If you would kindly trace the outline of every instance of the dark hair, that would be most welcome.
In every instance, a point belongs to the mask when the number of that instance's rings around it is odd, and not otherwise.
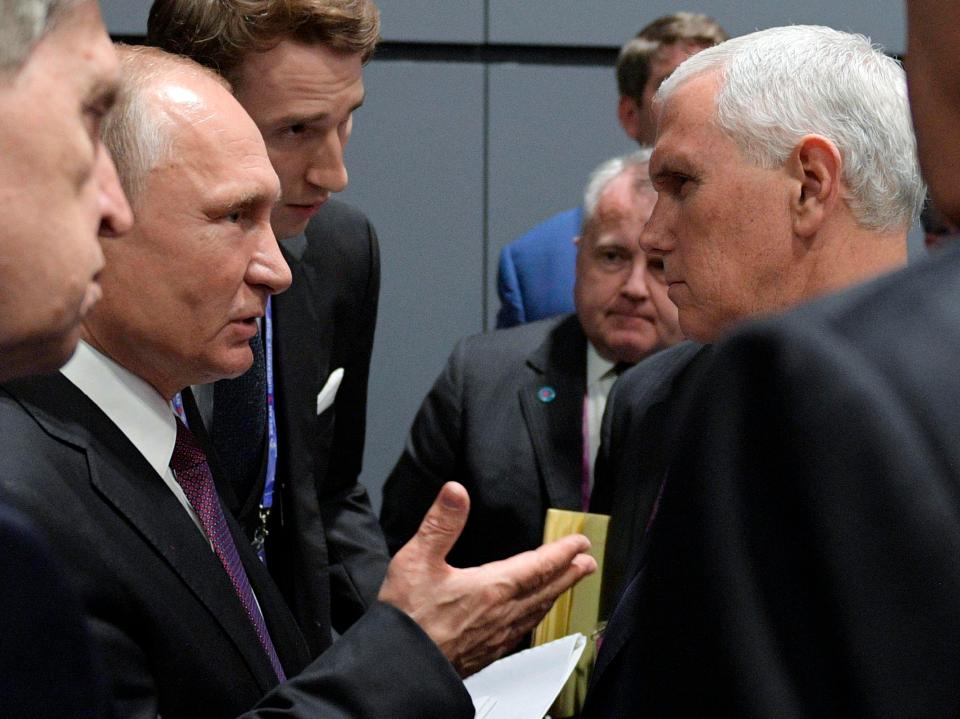
[[[173,53],[188,56],[201,64],[216,70],[229,79],[249,53],[269,51],[285,38],[316,44],[347,53],[361,53],[364,63],[371,57],[379,38],[379,11],[371,0],[155,0],[150,12],[148,23],[148,43]]]
[[[728,36],[716,20],[706,15],[686,12],[679,12],[658,18],[640,30],[636,36],[621,48],[616,65],[616,72],[619,94],[635,100],[638,104],[642,104],[643,92],[649,77],[651,60],[656,52],[663,46],[678,43],[706,48],[727,40]]]

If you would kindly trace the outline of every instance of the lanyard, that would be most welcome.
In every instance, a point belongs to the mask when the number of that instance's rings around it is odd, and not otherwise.
[[[260,502],[259,525],[255,533],[254,545],[261,560],[265,560],[263,543],[266,533],[266,524],[273,501],[278,451],[277,428],[275,404],[273,360],[272,346],[273,342],[272,309],[271,297],[267,298],[263,327],[264,351],[265,355],[268,438],[266,474],[263,494]],[[173,398],[171,404],[176,415],[189,427],[181,395],[177,393]]]
[[[264,322],[265,358],[267,389],[268,445],[266,476],[264,490],[260,505],[262,510],[268,510],[272,507],[275,482],[278,451],[277,430],[274,387],[274,374],[272,346],[273,342],[272,309],[271,297],[267,298]]]
[[[186,416],[180,391],[174,395],[174,396],[171,402],[173,410],[177,417],[179,417],[186,427],[189,428],[189,422]]]

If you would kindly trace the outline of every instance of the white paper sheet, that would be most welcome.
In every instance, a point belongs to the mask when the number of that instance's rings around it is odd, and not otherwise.
[[[478,719],[543,719],[550,707],[574,669],[586,645],[586,637],[578,633],[501,659],[465,680],[465,685],[476,707]]]

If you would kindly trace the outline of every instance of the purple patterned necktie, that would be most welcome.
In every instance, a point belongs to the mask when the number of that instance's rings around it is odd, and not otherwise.
[[[177,418],[177,433],[174,451],[170,463],[178,482],[196,513],[203,529],[228,575],[245,611],[248,616],[278,678],[283,681],[285,676],[275,649],[266,627],[264,618],[256,602],[253,591],[225,519],[214,484],[212,474],[203,451],[192,432]]]

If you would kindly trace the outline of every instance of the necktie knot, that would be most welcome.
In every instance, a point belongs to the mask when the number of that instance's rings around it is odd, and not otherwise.
[[[176,421],[177,431],[174,449],[170,462],[170,467],[178,473],[193,469],[205,463],[206,459],[205,453],[194,435],[178,417]]]

